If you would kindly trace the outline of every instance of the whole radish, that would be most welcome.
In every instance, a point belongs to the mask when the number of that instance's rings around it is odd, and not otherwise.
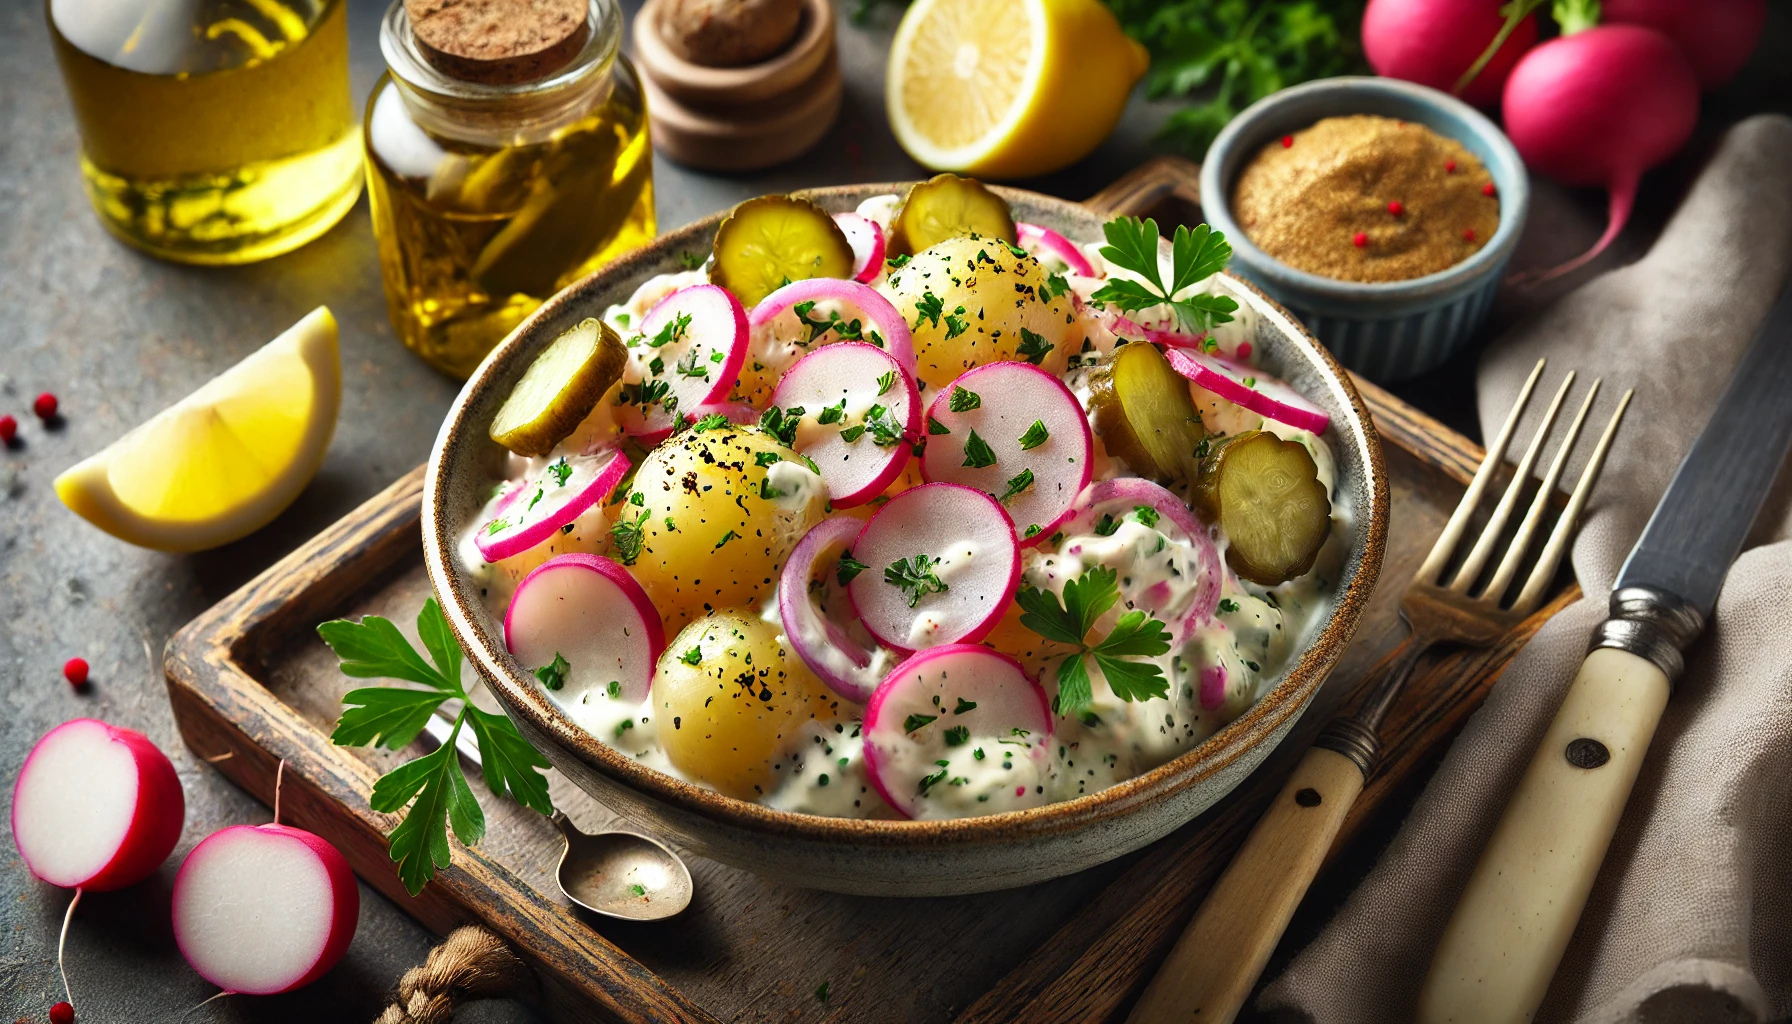
[[[1656,29],[1672,39],[1689,60],[1702,88],[1709,91],[1729,82],[1748,60],[1761,37],[1768,13],[1767,0],[1603,0],[1601,20],[1609,24],[1632,24]]]
[[[1501,0],[1369,0],[1362,22],[1363,50],[1372,68],[1381,76],[1410,81],[1451,92],[1506,25]],[[1527,13],[1514,24],[1506,40],[1460,93],[1466,101],[1478,106],[1490,106],[1500,99],[1501,90],[1513,66],[1536,42],[1538,31],[1536,18]]]
[[[1657,31],[1632,25],[1582,26],[1565,22],[1564,35],[1531,49],[1511,72],[1502,97],[1506,132],[1530,170],[1569,185],[1606,187],[1610,196],[1608,227],[1591,249],[1565,264],[1532,277],[1541,281],[1575,270],[1597,256],[1616,238],[1631,213],[1641,175],[1676,152],[1692,133],[1698,114],[1698,82],[1690,64],[1671,40]]]

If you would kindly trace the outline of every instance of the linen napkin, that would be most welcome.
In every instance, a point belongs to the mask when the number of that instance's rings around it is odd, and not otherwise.
[[[1589,422],[1602,424],[1623,388],[1637,391],[1572,551],[1573,568],[1588,597],[1548,623],[1522,651],[1466,726],[1384,856],[1318,937],[1263,994],[1258,1005],[1274,1019],[1336,1024],[1409,1020],[1437,941],[1478,857],[1584,656],[1592,629],[1604,617],[1615,574],[1792,269],[1792,120],[1774,114],[1743,121],[1728,132],[1655,246],[1641,261],[1598,278],[1517,325],[1486,352],[1477,384],[1483,429],[1492,434],[1539,355],[1551,360],[1538,394],[1545,400],[1571,368],[1581,373],[1569,410],[1595,375],[1606,384]],[[1792,472],[1784,472],[1674,692],[1589,901],[1537,1020],[1659,1024],[1770,1021],[1792,1016],[1792,540],[1788,501]],[[1546,401],[1533,398],[1530,422],[1516,436],[1527,441]]]

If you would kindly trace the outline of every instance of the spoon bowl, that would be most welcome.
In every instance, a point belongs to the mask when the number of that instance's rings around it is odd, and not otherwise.
[[[693,880],[683,861],[667,847],[650,837],[619,830],[587,835],[572,824],[563,812],[556,812],[551,819],[567,840],[556,873],[562,892],[576,905],[599,915],[634,921],[652,921],[668,918],[682,912],[692,900]]]

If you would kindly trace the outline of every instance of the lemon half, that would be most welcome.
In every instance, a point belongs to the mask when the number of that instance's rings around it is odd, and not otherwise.
[[[1124,34],[1111,10],[1098,0],[916,0],[903,17],[892,45],[886,83],[887,113],[898,140],[908,153],[928,168],[995,177],[1027,177],[1058,169],[1088,154],[1114,129],[1133,86],[1149,66],[1147,51]]]
[[[337,324],[327,307],[319,307],[272,341],[194,392],[56,478],[54,486],[63,504],[104,531],[135,545],[171,551],[197,551],[232,542],[263,526],[287,507],[317,472],[332,436],[340,404],[341,384]]]

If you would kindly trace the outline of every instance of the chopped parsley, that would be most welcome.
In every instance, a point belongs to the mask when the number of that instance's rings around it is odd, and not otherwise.
[[[787,446],[794,445],[795,435],[799,421],[805,410],[800,405],[781,410],[773,405],[763,413],[759,422],[759,426]]]
[[[693,646],[679,656],[679,660],[689,665],[696,666],[702,661],[702,654],[699,646]]]
[[[852,443],[857,441],[866,432],[867,428],[865,424],[859,424],[846,428],[841,431],[841,439],[847,443]]]
[[[1007,489],[999,498],[1001,502],[1006,502],[1020,494],[1035,483],[1034,473],[1028,467],[1007,481]]]
[[[609,697],[613,699],[620,698],[622,689],[620,681],[613,680],[608,683],[606,691]]]
[[[493,535],[507,528],[511,525],[506,519],[498,518],[492,521],[486,528],[487,535]]]
[[[723,535],[712,550],[718,550],[732,540],[738,539],[738,535],[733,530],[729,530]]]
[[[1042,420],[1036,420],[1020,438],[1019,442],[1023,450],[1031,450],[1044,444],[1049,438],[1049,432]]]
[[[963,714],[976,709],[978,703],[959,697],[952,712],[955,715]]]
[[[1218,602],[1217,609],[1220,614],[1233,614],[1239,611],[1239,605],[1234,601],[1228,598],[1223,598]]]
[[[1065,275],[1055,273],[1048,276],[1046,286],[1041,289],[1041,297],[1046,301],[1051,301],[1070,292],[1071,287]]]
[[[687,335],[692,319],[691,313],[679,313],[673,319],[666,322],[652,338],[648,339],[648,343],[651,347],[660,348],[666,345],[683,339]]]
[[[1108,513],[1104,513],[1103,518],[1094,526],[1094,532],[1099,536],[1110,536],[1117,532],[1121,522]]]
[[[937,760],[933,763],[938,766],[939,770],[920,779],[918,795],[924,797],[933,786],[945,780],[949,769],[949,762],[945,760]]]
[[[782,456],[775,452],[757,452],[755,455],[755,464],[760,467],[768,467],[782,461]]]
[[[547,467],[547,472],[554,477],[558,486],[565,487],[572,473],[572,469],[564,456]]]
[[[618,520],[610,529],[618,558],[624,565],[633,565],[639,557],[643,547],[645,538],[644,530],[651,513],[647,511],[643,511],[632,521],[625,517]]]
[[[843,397],[837,404],[823,407],[817,414],[817,423],[824,425],[840,422],[844,416],[846,401]]]
[[[909,714],[904,721],[904,732],[913,733],[937,720],[938,716],[921,714]]]
[[[849,550],[842,553],[836,572],[836,578],[840,586],[846,586],[869,566],[857,561]]]
[[[923,296],[916,304],[917,318],[912,326],[912,330],[919,330],[923,322],[931,322],[936,329],[940,324],[940,319],[944,312],[943,301],[929,290],[925,292]]]
[[[1022,326],[1020,333],[1021,341],[1017,351],[1019,356],[1035,366],[1040,365],[1055,346],[1042,336]]]
[[[1139,505],[1134,507],[1134,513],[1137,521],[1148,527],[1155,527],[1160,519],[1160,514],[1155,508],[1145,505]]]
[[[968,323],[964,316],[966,309],[963,305],[956,307],[953,314],[948,314],[944,317],[946,328],[946,340],[954,339],[968,330]]]
[[[562,689],[565,683],[566,675],[570,668],[569,662],[557,651],[549,664],[536,669],[532,672],[542,683],[545,688],[556,691]]]
[[[896,379],[896,371],[889,371],[876,378],[879,386],[877,394],[881,396],[887,393],[893,386]]]
[[[907,265],[913,257],[911,255],[903,254],[888,256],[885,261],[887,267],[899,269]]]
[[[925,554],[918,554],[910,558],[899,559],[885,568],[883,573],[885,582],[902,589],[907,598],[907,607],[914,608],[922,597],[930,593],[942,593],[948,590],[947,584],[941,580],[936,571],[940,561]]]
[[[933,417],[929,415],[928,420],[928,435],[950,435],[950,429]]]
[[[992,449],[973,429],[969,434],[964,446],[965,458],[961,466],[973,468],[983,468],[995,465],[997,461]]]
[[[948,407],[950,411],[957,413],[967,412],[981,407],[980,395],[955,384],[948,401]]]
[[[695,270],[702,266],[707,258],[705,254],[693,251],[688,251],[679,253],[676,261],[686,270]]]
[[[1029,539],[1037,535],[1042,532],[1042,527],[1036,523],[1032,523],[1026,528],[1023,534],[1024,538]]]
[[[718,429],[730,425],[730,420],[722,413],[712,413],[704,416],[693,423],[691,428],[693,432],[702,432],[707,430]]]
[[[822,335],[831,331],[841,340],[863,340],[863,324],[859,319],[843,320],[837,312],[831,312],[825,321],[812,315],[817,302],[811,299],[794,305],[791,310],[808,329],[808,336],[801,344],[805,346],[812,344]]]
[[[946,747],[960,747],[969,741],[970,734],[968,728],[962,725],[952,727],[946,730],[943,736]]]
[[[874,444],[881,447],[890,447],[901,443],[904,439],[903,427],[894,419],[894,415],[882,405],[873,405],[868,411],[864,425],[873,435]]]
[[[1170,650],[1166,625],[1140,610],[1127,611],[1118,618],[1108,635],[1092,646],[1084,640],[1098,618],[1118,602],[1117,572],[1099,565],[1066,582],[1062,600],[1051,592],[1025,586],[1015,597],[1022,608],[1021,624],[1045,638],[1077,648],[1058,665],[1058,713],[1067,716],[1087,711],[1094,698],[1085,660],[1092,657],[1112,692],[1122,700],[1135,701],[1168,696],[1168,684],[1159,665],[1127,659],[1160,656]]]

